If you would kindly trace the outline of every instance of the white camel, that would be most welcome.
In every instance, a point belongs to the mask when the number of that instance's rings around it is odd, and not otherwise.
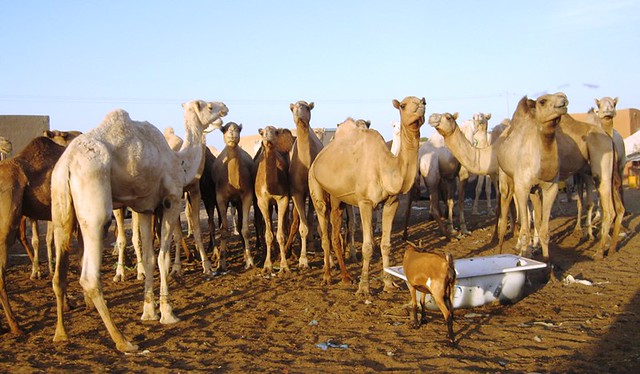
[[[54,341],[68,340],[63,317],[68,273],[71,232],[75,222],[79,223],[83,235],[84,249],[80,279],[88,306],[95,306],[119,351],[135,351],[139,348],[130,342],[114,323],[104,298],[100,277],[104,233],[110,222],[112,209],[127,206],[138,213],[145,274],[144,300],[142,320],[159,320],[164,324],[178,322],[169,299],[168,276],[171,259],[169,250],[171,235],[180,212],[183,189],[195,177],[203,157],[203,134],[221,126],[223,117],[229,112],[223,103],[198,101],[183,104],[185,124],[185,141],[180,152],[172,152],[159,129],[147,122],[132,121],[125,110],[117,110],[108,114],[100,125],[72,142],[54,168],[52,180],[52,213],[56,251],[56,266],[53,283],[57,304],[57,321]],[[155,211],[162,214],[158,264],[160,277],[159,300],[160,318],[156,312],[153,282],[154,258],[151,228],[151,216]]]

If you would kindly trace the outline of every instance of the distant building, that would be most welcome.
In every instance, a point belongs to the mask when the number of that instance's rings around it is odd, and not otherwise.
[[[15,115],[0,115],[0,136],[7,138],[12,143],[13,149],[9,157],[15,156],[17,154],[34,138],[42,135],[44,131],[50,129],[50,123],[49,116]]]

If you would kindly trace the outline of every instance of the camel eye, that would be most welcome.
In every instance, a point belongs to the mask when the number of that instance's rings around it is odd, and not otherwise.
[[[404,103],[400,104],[400,108],[403,109],[407,108],[406,107],[406,105],[407,104]]]
[[[540,105],[545,105],[546,103],[546,99],[542,99],[539,101]]]

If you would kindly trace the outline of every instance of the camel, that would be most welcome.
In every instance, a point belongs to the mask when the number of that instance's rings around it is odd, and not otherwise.
[[[15,157],[0,162],[0,178],[3,182],[0,191],[0,300],[12,334],[19,335],[21,331],[16,321],[10,306],[6,289],[5,273],[7,262],[7,250],[14,242],[22,216],[26,216],[34,222],[38,220],[51,221],[51,190],[50,190],[52,171],[56,162],[60,158],[68,144],[81,133],[74,131],[69,132],[53,131],[46,130],[43,135],[35,138],[19,153]],[[25,240],[24,245],[32,261],[32,278],[40,278],[39,261],[37,255],[39,242],[33,241],[35,254],[31,255]]]
[[[278,217],[276,237],[280,251],[280,269],[279,274],[284,274],[290,272],[287,260],[285,246],[285,234],[284,229],[289,206],[289,153],[293,147],[294,139],[290,130],[268,126],[258,131],[262,138],[262,147],[255,159],[255,192],[257,199],[257,205],[265,223],[266,256],[263,267],[263,273],[269,275],[272,271],[271,251],[273,244],[273,233],[271,219],[271,207],[276,204]]]
[[[320,152],[309,170],[309,186],[311,199],[317,212],[324,254],[323,283],[330,283],[330,253],[331,247],[328,228],[329,212],[331,216],[333,248],[340,265],[342,281],[347,284],[352,281],[344,266],[339,237],[339,233],[343,204],[357,205],[360,209],[363,237],[362,251],[363,257],[362,272],[357,294],[370,295],[369,270],[373,247],[372,212],[379,203],[384,203],[383,211],[381,249],[384,268],[389,266],[390,240],[392,222],[398,207],[398,195],[408,192],[413,186],[417,171],[417,158],[420,134],[420,128],[424,122],[426,99],[409,96],[400,101],[393,100],[393,106],[400,111],[401,125],[401,147],[398,156],[394,156],[386,146],[384,139],[377,131],[369,129],[357,130],[357,136],[338,137]],[[391,291],[394,287],[389,275],[383,271],[384,291]]]
[[[626,161],[626,153],[624,144],[624,140],[618,131],[613,128],[613,119],[616,113],[617,98],[605,97],[599,100],[595,98],[596,108],[591,107],[587,114],[586,122],[600,127],[612,138],[614,147],[617,166],[616,171],[618,183],[617,188],[622,203],[624,202],[622,184],[622,178]],[[582,237],[583,231],[581,226],[583,205],[583,190],[586,191],[586,203],[587,207],[586,222],[587,231],[586,236],[590,239],[594,238],[592,230],[592,212],[594,205],[593,189],[594,185],[593,179],[587,175],[584,179],[582,175],[577,179],[575,184],[578,191],[576,224],[573,232]]]
[[[487,147],[489,145],[488,122],[491,118],[491,113],[483,113],[479,112],[474,114],[472,118],[473,130],[470,138],[468,138],[476,147],[481,148]],[[475,195],[472,207],[472,215],[480,215],[478,208],[478,204],[483,187],[484,186],[486,198],[487,211],[490,215],[492,211],[491,202],[491,183],[490,176],[481,175],[477,175],[477,182],[475,191]],[[461,168],[467,173],[466,168]]]
[[[610,139],[602,129],[586,123],[577,121],[567,114],[563,114],[556,135],[560,160],[559,177],[561,181],[578,172],[589,172],[598,182],[598,191],[602,198],[603,220],[599,244],[595,256],[605,256],[610,248],[615,249],[622,217],[617,216],[620,211],[624,212],[624,207],[619,207],[619,196],[612,192],[613,172],[611,166],[613,162],[613,151]],[[486,148],[475,148],[464,136],[454,121],[443,121],[432,124],[440,134],[444,136],[447,146],[461,163],[471,172],[477,174],[495,174],[499,170],[497,154],[512,126],[506,126],[506,130]],[[607,248],[608,233],[613,223],[613,231],[612,240]],[[500,242],[504,238],[498,238]]]
[[[304,204],[309,195],[308,172],[318,153],[323,149],[323,145],[310,126],[311,110],[315,107],[313,102],[308,103],[302,100],[290,105],[290,109],[293,116],[293,120],[296,125],[296,139],[291,156],[289,171],[289,175],[291,187],[291,196],[293,200],[295,212],[291,227],[287,243],[291,243],[295,234],[296,228],[295,223],[296,221],[295,216],[297,213],[299,220],[299,225],[298,229],[301,241],[301,247],[298,268],[304,270],[309,269],[307,254],[307,238],[309,231],[309,225],[312,221],[313,213],[311,206],[305,216]]]
[[[393,136],[390,150],[393,155],[397,156],[399,152],[400,148],[401,138],[401,133],[400,122],[395,120],[392,124],[392,132]]]
[[[217,268],[222,271],[226,270],[226,260],[227,242],[230,235],[227,214],[228,206],[230,202],[239,209],[240,229],[243,240],[244,250],[245,270],[255,266],[249,247],[249,212],[253,203],[254,193],[253,160],[249,154],[238,145],[242,126],[230,121],[221,128],[224,135],[225,147],[215,161],[213,167],[212,174],[216,190],[216,198],[218,210],[221,218],[220,239],[219,250],[214,252],[214,258],[218,261]]]
[[[51,187],[52,213],[56,251],[56,265],[53,284],[57,305],[57,320],[54,342],[68,340],[63,314],[67,284],[71,230],[75,221],[79,223],[83,237],[84,251],[80,281],[88,307],[95,306],[118,350],[124,352],[135,351],[139,348],[130,342],[114,323],[103,295],[100,272],[104,233],[110,222],[112,209],[127,206],[138,214],[145,278],[142,320],[158,320],[153,285],[154,257],[151,216],[155,212],[161,215],[158,263],[160,279],[159,296],[160,324],[178,323],[171,304],[168,283],[169,268],[171,259],[169,249],[171,236],[181,208],[180,198],[186,185],[195,178],[203,157],[203,134],[221,126],[223,117],[229,111],[222,102],[208,102],[196,100],[184,104],[185,141],[179,153],[172,151],[159,129],[147,122],[132,121],[127,112],[121,109],[108,113],[100,125],[75,139],[69,146],[54,168]]]

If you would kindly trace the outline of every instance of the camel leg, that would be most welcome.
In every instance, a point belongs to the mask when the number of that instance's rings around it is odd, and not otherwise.
[[[76,212],[81,228],[84,244],[84,253],[82,257],[82,269],[80,277],[80,284],[84,290],[85,300],[90,301],[96,308],[118,350],[123,351],[136,351],[138,347],[130,343],[114,323],[104,298],[101,282],[100,271],[102,260],[102,242],[106,229],[110,223],[112,211],[110,198],[102,199],[91,196],[92,200],[87,199],[76,202],[82,207]],[[110,202],[105,205],[104,201]]]
[[[180,220],[178,219],[172,233],[173,240],[172,240],[175,246],[174,259],[172,267],[169,276],[173,277],[177,279],[182,278],[181,254],[183,247],[184,240],[182,231],[181,226]],[[188,248],[184,245],[185,256],[186,254],[188,257]]]
[[[576,204],[577,210],[576,221],[573,232],[573,235],[578,238],[582,239],[584,235],[582,228],[582,218],[583,204],[584,200],[583,197],[584,181],[582,176],[577,173],[574,177],[574,184],[576,191],[577,195]],[[586,178],[590,178],[590,176],[586,176]]]
[[[408,227],[410,219],[412,209],[411,209],[413,201],[419,200],[420,192],[420,182],[421,178],[419,173],[417,173],[415,181],[413,186],[410,190],[407,195],[407,206],[405,212],[404,222],[403,239],[405,242],[408,238]]]
[[[321,244],[323,251],[324,258],[323,277],[322,283],[327,285],[331,282],[330,271],[331,243],[329,237],[328,223],[329,221],[329,210],[330,208],[328,202],[325,198],[325,193],[310,172],[309,180],[310,197],[317,215],[321,239]]]
[[[302,270],[309,269],[307,254],[307,236],[309,231],[307,219],[305,215],[304,206],[304,195],[300,194],[295,194],[292,196],[294,201],[294,206],[297,211],[300,222],[299,231],[301,242],[301,248],[299,260],[299,268]]]
[[[349,275],[344,262],[340,231],[341,229],[343,213],[343,204],[339,200],[331,198],[331,210],[330,217],[332,228],[333,249],[339,265],[340,269],[342,282],[345,284],[350,284],[354,282]]]
[[[14,238],[6,238],[6,236],[12,236],[8,232],[4,239],[2,242],[0,250],[0,303],[5,314],[10,330],[13,335],[21,335],[22,332],[18,325],[13,312],[9,303],[8,295],[6,289],[6,275],[7,255],[8,257],[7,248],[9,247],[8,242],[13,243]],[[10,241],[5,239],[12,239]]]
[[[196,221],[193,220],[194,215],[193,214],[192,204],[190,202],[190,192],[185,192],[183,195],[185,202],[185,216],[187,220],[187,237],[191,237],[194,233],[194,226]],[[199,192],[199,183],[196,185]],[[197,208],[194,210],[198,210]]]
[[[587,208],[586,221],[585,225],[587,229],[587,236],[589,240],[594,240],[593,229],[593,219],[594,197],[594,183],[593,178],[587,177],[584,182],[585,187],[586,191],[586,202]]]
[[[450,236],[450,232],[446,229],[440,212],[439,203],[439,190],[438,183],[433,183],[429,184],[426,178],[424,178],[425,185],[426,185],[429,191],[430,214],[435,220],[438,225],[440,230],[449,240]]]
[[[398,196],[392,196],[388,198],[383,207],[382,214],[382,236],[380,245],[383,264],[382,273],[382,277],[384,284],[384,292],[390,292],[398,288],[392,283],[391,275],[385,272],[384,269],[390,266],[390,258],[391,246],[390,241],[393,221],[399,205]]]
[[[370,296],[369,270],[373,249],[373,238],[372,221],[373,207],[372,202],[363,200],[364,201],[359,201],[359,205],[363,236],[362,253],[363,261],[361,277],[358,290],[356,295]]]
[[[250,209],[253,203],[253,193],[249,193],[242,197],[242,211],[241,224],[240,231],[243,238],[244,245],[244,249],[245,269],[249,269],[255,267],[254,261],[250,250],[249,239],[250,241],[249,230],[249,217]]]
[[[279,275],[291,272],[288,265],[287,258],[285,248],[285,237],[284,230],[289,203],[289,197],[285,195],[277,201],[278,209],[278,214],[277,231],[276,236],[280,251],[280,268]]]
[[[272,223],[270,218],[269,207],[269,200],[262,197],[258,199],[258,206],[261,213],[264,218],[264,235],[266,247],[266,254],[263,266],[262,273],[269,275],[272,273],[272,269],[271,252],[273,244],[273,240]],[[279,219],[278,220],[278,228],[280,228],[281,224],[280,216],[281,214],[279,207],[278,212]],[[281,233],[279,230],[278,235]],[[282,246],[281,249],[285,249]]]
[[[18,227],[18,237],[29,258],[33,265],[34,258],[34,254],[28,244],[26,238],[26,223],[27,217],[25,216],[21,216]]]
[[[513,190],[512,181],[501,171],[499,179],[500,179],[499,188],[500,193],[499,206],[500,210],[498,220],[498,232],[497,236],[499,253],[502,253],[502,248],[507,229],[508,216],[513,196]]]
[[[518,213],[518,218],[520,222],[520,227],[518,240],[515,249],[520,251],[520,255],[524,255],[530,241],[530,225],[527,219],[528,215],[527,205],[528,205],[530,189],[526,186],[515,186],[514,191]]]
[[[468,173],[465,173],[465,175],[459,177],[458,190],[458,203],[460,231],[461,231],[463,235],[469,235],[470,233],[466,226],[466,222],[464,214],[465,187],[467,183],[468,179]],[[451,216],[451,222],[453,219]]]
[[[177,323],[180,320],[174,315],[170,299],[170,295],[168,285],[168,276],[171,263],[170,249],[171,241],[171,236],[174,231],[174,226],[178,221],[180,212],[181,202],[178,195],[170,195],[163,200],[163,210],[160,234],[160,247],[158,255],[158,266],[160,278],[160,287],[159,291],[160,307],[160,323],[165,324]],[[149,275],[150,282],[145,280],[145,305],[149,294],[153,295],[153,277]],[[153,247],[149,247],[149,251],[153,252]],[[153,269],[149,269],[152,273],[146,272],[148,274],[152,274]],[[153,256],[152,252],[149,257]]]
[[[218,251],[214,251],[214,258],[218,257],[217,258],[217,271],[225,272],[227,265],[226,260],[227,245],[230,234],[228,227],[228,218],[227,214],[228,208],[228,201],[224,200],[226,199],[220,195],[216,196],[219,215],[220,215],[220,243]]]
[[[32,236],[31,240],[33,251],[32,273],[31,274],[30,279],[34,280],[37,279],[41,279],[42,275],[40,270],[39,255],[39,244],[40,246],[39,234],[38,221],[31,218],[31,232]]]
[[[558,192],[558,183],[551,183],[548,187],[543,189],[542,202],[542,221],[541,221],[539,233],[543,256],[544,261],[548,263],[550,262],[549,244],[550,239],[549,228],[549,223],[552,207]]]
[[[354,211],[355,207],[348,205],[345,209],[348,225],[348,239],[349,251],[344,253],[345,259],[351,259],[351,261],[357,261],[357,254],[355,246],[355,213]]]
[[[152,219],[152,215],[134,212],[132,214],[132,223],[136,221],[136,228],[133,232],[138,232],[138,237],[134,239],[138,241],[141,249],[142,265],[147,276],[144,277],[144,295],[143,312],[141,318],[144,321],[154,321],[160,319],[155,308],[155,298],[153,288],[154,276],[153,278],[155,257],[153,248]]]
[[[488,176],[482,176],[486,180],[484,181],[485,185],[485,191],[487,207],[487,211],[489,214],[492,210],[491,200],[492,186],[491,177],[487,175]]]
[[[143,260],[142,249],[142,241],[140,231],[140,225],[139,214],[135,212],[132,212],[131,220],[132,234],[132,242],[134,250],[136,257],[137,280],[145,280],[145,269]],[[151,278],[153,278],[153,273],[150,273]]]
[[[122,208],[113,210],[113,214],[115,218],[116,226],[116,239],[115,248],[117,249],[117,253],[118,257],[116,267],[116,273],[113,279],[114,283],[115,282],[125,281],[124,264],[124,260],[126,244],[126,236],[124,224],[124,220],[125,208]]]
[[[476,179],[475,195],[472,207],[472,215],[480,215],[480,213],[478,210],[478,205],[484,181],[484,176],[480,175],[478,175]]]
[[[454,206],[454,193],[453,193],[455,181],[451,180],[445,182],[446,195],[446,201],[448,212],[448,230],[452,235],[457,235],[457,232],[454,227],[453,220],[454,212],[453,214]]]
[[[53,226],[51,221],[47,221],[46,244],[48,260],[48,266],[49,274],[53,276],[55,263],[54,261],[53,244]]]
[[[211,263],[206,254],[202,238],[202,234],[200,224],[200,207],[202,198],[201,197],[201,193],[198,183],[197,185],[188,192],[189,197],[186,205],[192,208],[189,208],[190,216],[186,216],[191,223],[191,230],[192,230],[196,246],[202,260],[203,272],[205,274],[212,274],[212,268]]]

